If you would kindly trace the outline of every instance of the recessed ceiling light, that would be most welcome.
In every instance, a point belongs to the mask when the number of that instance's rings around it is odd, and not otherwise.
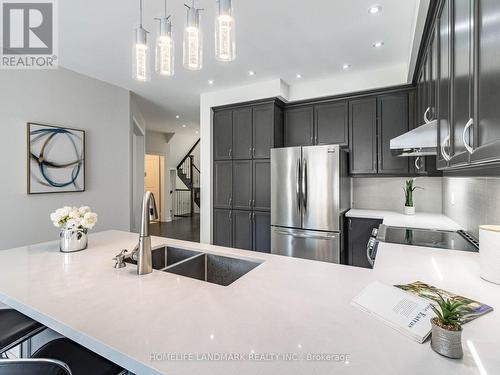
[[[199,134],[199,131],[197,130],[194,132],[197,134]]]
[[[299,72],[297,75],[296,73],[296,78],[299,79],[303,78],[302,77],[302,76]]]
[[[213,80],[209,80],[208,83],[209,85],[213,85],[214,83],[214,81]]]
[[[374,5],[368,8],[368,13],[373,14],[377,14],[381,12],[382,8],[382,6],[380,5]]]
[[[350,64],[346,63],[342,65],[342,67],[345,71],[346,70],[350,68]]]
[[[180,118],[180,115],[176,115],[175,118],[178,119]]]
[[[185,128],[186,128],[187,125],[186,124],[182,124],[182,127]]]
[[[378,48],[382,47],[384,44],[384,42],[382,41],[377,41],[373,43],[373,47]]]
[[[256,75],[256,72],[251,70],[249,70],[248,73],[249,76],[253,76]]]

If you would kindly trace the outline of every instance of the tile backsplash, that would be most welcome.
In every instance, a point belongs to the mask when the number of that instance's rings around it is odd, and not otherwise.
[[[405,200],[403,188],[406,178],[375,177],[377,178],[352,178],[352,207],[366,209],[381,209],[402,212],[404,207]],[[430,177],[417,177],[416,184],[424,189],[417,189],[414,193],[414,202],[417,212],[442,213],[442,178]]]
[[[479,226],[485,224],[500,224],[500,178],[494,177],[470,177],[466,178],[452,177],[445,177],[443,180],[443,213],[448,216],[462,226],[469,232],[478,237],[479,230]]]

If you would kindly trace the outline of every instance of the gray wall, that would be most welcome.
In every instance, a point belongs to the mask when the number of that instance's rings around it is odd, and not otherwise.
[[[379,209],[399,211],[403,211],[405,200],[403,188],[406,178],[400,178],[379,177],[375,178],[352,178],[352,207],[364,209]],[[442,213],[442,178],[420,177],[416,179],[416,185],[425,188],[414,191],[414,203],[417,212]]]
[[[478,237],[479,226],[485,224],[500,224],[500,178],[485,177],[477,178],[444,177],[443,180],[443,212],[452,219],[462,226],[468,231]]]
[[[129,91],[61,68],[53,71],[42,70],[34,71],[0,71],[0,208],[0,249],[8,248],[58,238],[58,231],[52,225],[49,219],[50,212],[64,205],[88,205],[99,214],[99,222],[95,230],[118,229],[128,230],[130,226],[130,101]],[[26,125],[30,121],[86,129],[87,142],[86,155],[86,191],[82,193],[69,193],[34,195],[26,195],[27,180],[26,161],[27,154]]]

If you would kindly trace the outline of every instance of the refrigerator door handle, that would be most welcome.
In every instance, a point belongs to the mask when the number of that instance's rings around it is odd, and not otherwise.
[[[308,197],[307,184],[307,160],[305,159],[303,160],[302,175],[302,195],[303,199],[302,200],[303,202],[304,214],[307,210],[307,201]]]
[[[300,214],[300,206],[301,186],[301,160],[299,159],[297,160],[296,177],[296,192],[297,206],[297,210]]]
[[[297,233],[290,232],[284,231],[276,230],[276,233],[284,235],[289,235],[293,237],[304,238],[326,239],[325,240],[333,239],[337,238],[337,235],[312,235]]]

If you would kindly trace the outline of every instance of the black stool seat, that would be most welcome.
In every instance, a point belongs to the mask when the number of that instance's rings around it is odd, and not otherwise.
[[[0,360],[0,375],[72,375],[67,365],[61,362],[52,360],[42,359],[10,359],[6,360]]]
[[[44,345],[33,354],[31,358],[45,358],[58,360],[67,364],[71,371],[72,375],[116,375],[123,371],[122,368],[76,343],[66,338],[58,338]]]
[[[30,337],[31,335],[45,328],[43,325],[15,310],[11,309],[0,309],[0,354]]]

